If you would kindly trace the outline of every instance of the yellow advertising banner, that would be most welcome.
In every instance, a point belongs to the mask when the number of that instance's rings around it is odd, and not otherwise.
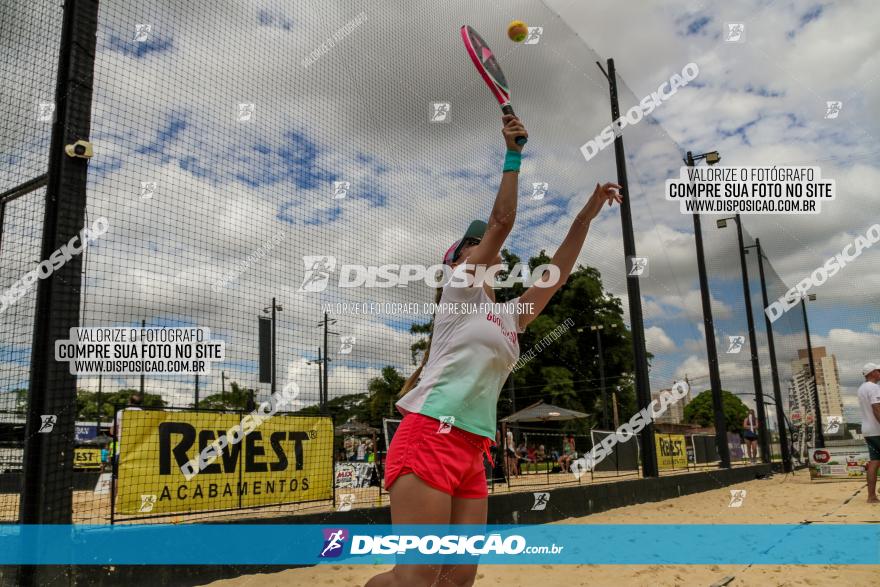
[[[74,469],[100,469],[101,465],[101,448],[94,448],[78,447],[74,449]]]
[[[258,422],[244,420],[239,415],[202,412],[173,412],[157,410],[124,410],[122,418],[117,486],[116,512],[124,515],[176,513],[230,509],[331,499],[333,495],[333,466],[332,461],[333,431],[331,418],[275,415]],[[226,436],[226,446],[216,459],[204,458],[199,466],[200,454],[211,457],[202,452],[222,436]]]
[[[686,445],[686,440],[684,435],[670,434],[655,434],[655,443],[659,469],[661,470],[682,469],[686,469],[688,465]]]

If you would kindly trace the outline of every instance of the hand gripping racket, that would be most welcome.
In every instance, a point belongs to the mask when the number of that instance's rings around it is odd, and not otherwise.
[[[515,115],[510,102],[510,95],[508,83],[493,53],[479,34],[469,25],[462,25],[461,30],[461,35],[466,49],[477,70],[499,103],[504,114]],[[523,146],[527,141],[526,136],[519,136],[515,140],[518,145]]]

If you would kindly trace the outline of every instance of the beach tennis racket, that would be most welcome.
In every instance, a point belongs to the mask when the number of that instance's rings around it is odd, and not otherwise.
[[[479,73],[500,105],[503,113],[509,115],[515,115],[510,102],[510,93],[508,83],[493,53],[479,34],[469,25],[462,25],[461,34],[466,50]],[[523,146],[527,141],[526,136],[519,136],[515,140],[518,145]]]

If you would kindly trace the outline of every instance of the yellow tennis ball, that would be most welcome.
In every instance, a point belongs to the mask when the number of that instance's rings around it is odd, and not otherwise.
[[[524,41],[528,35],[528,27],[523,21],[515,20],[509,24],[507,32],[509,38],[513,41],[518,43]]]

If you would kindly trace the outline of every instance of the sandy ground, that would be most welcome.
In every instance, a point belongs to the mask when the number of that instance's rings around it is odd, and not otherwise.
[[[776,475],[770,479],[753,481],[665,501],[625,507],[582,518],[569,518],[559,524],[684,523],[750,524],[815,522],[844,524],[849,523],[880,522],[880,505],[867,505],[864,481],[811,482],[806,470],[790,475]],[[478,571],[477,586],[598,586],[602,587],[655,586],[709,587],[716,583],[733,587],[756,586],[813,586],[840,585],[855,587],[880,585],[880,566],[788,565],[667,565],[565,565],[484,565]],[[322,586],[360,586],[376,573],[387,570],[389,566],[334,566],[325,565],[270,574],[255,574],[211,583],[211,587],[274,587],[299,585]],[[742,507],[729,508],[731,489],[745,489],[747,493]],[[734,577],[729,583],[722,582],[726,577]]]

